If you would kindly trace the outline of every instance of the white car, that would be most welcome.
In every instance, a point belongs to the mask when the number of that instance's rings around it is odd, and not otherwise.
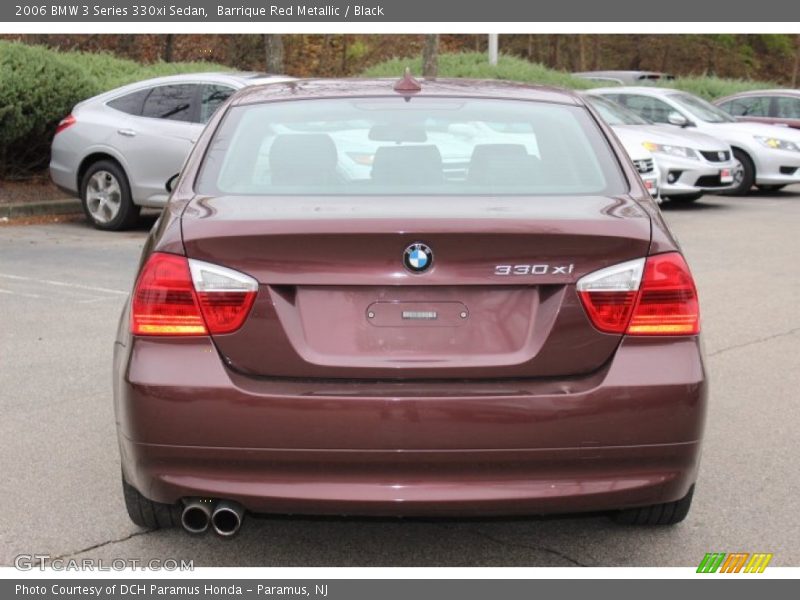
[[[81,198],[87,218],[98,229],[117,230],[133,226],[142,207],[162,207],[168,199],[165,183],[180,170],[189,152],[212,114],[230,95],[240,88],[263,83],[288,81],[292,78],[250,73],[199,73],[155,78],[124,86],[81,102],[59,124],[52,144],[50,170],[51,177],[56,186]]]
[[[789,128],[757,123],[740,122],[719,108],[694,95],[673,89],[648,87],[595,88],[592,92],[613,100],[649,121],[687,128],[711,135],[727,142],[732,147],[735,160],[742,166],[735,174],[735,186],[730,193],[743,196],[755,185],[766,191],[776,190],[790,184],[800,183],[800,132]]]
[[[641,117],[609,99],[588,93],[584,95],[590,104],[613,129],[625,146],[642,146],[652,153],[661,174],[659,185],[660,195],[666,199],[688,202],[698,199],[706,192],[728,191],[734,188],[738,164],[734,159],[730,145],[726,142],[702,133],[687,130],[677,131],[674,127],[650,123]]]
[[[628,139],[624,136],[617,135],[637,170],[646,188],[654,199],[660,204],[661,198],[659,185],[661,176],[659,168],[653,154],[635,140]]]

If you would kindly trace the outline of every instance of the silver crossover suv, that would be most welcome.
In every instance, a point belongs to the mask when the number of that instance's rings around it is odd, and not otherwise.
[[[59,124],[52,145],[50,172],[55,185],[81,198],[86,216],[95,227],[108,230],[119,230],[132,226],[136,221],[141,207],[162,207],[169,196],[164,186],[168,179],[179,171],[193,144],[216,109],[235,91],[246,86],[270,82],[283,82],[290,78],[251,73],[204,73],[171,76],[141,81],[99,95],[79,103]]]

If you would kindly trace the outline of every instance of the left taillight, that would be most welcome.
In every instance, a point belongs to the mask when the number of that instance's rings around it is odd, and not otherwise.
[[[73,125],[77,122],[76,118],[71,114],[62,119],[58,124],[55,131],[56,135],[61,132]]]
[[[250,276],[228,268],[176,255],[156,252],[151,255],[143,268],[135,286],[131,307],[131,330],[133,334],[147,336],[183,336],[231,333],[241,327],[248,315],[257,294],[258,282]]]

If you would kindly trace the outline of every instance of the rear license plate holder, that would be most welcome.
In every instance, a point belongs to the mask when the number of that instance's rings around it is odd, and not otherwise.
[[[469,318],[469,312],[465,304],[455,301],[378,301],[369,305],[366,311],[366,319],[372,325],[378,327],[459,327],[465,325]]]

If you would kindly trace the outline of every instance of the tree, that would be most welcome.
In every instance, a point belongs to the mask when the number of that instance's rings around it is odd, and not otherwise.
[[[423,76],[427,78],[436,78],[438,71],[439,34],[425,35],[425,43],[423,53]]]
[[[265,62],[265,69],[267,73],[277,74],[281,74],[285,72],[284,63],[284,51],[283,38],[281,34],[264,34],[264,40]]]
[[[163,62],[172,62],[173,58],[174,42],[174,34],[166,34],[164,41]]]

